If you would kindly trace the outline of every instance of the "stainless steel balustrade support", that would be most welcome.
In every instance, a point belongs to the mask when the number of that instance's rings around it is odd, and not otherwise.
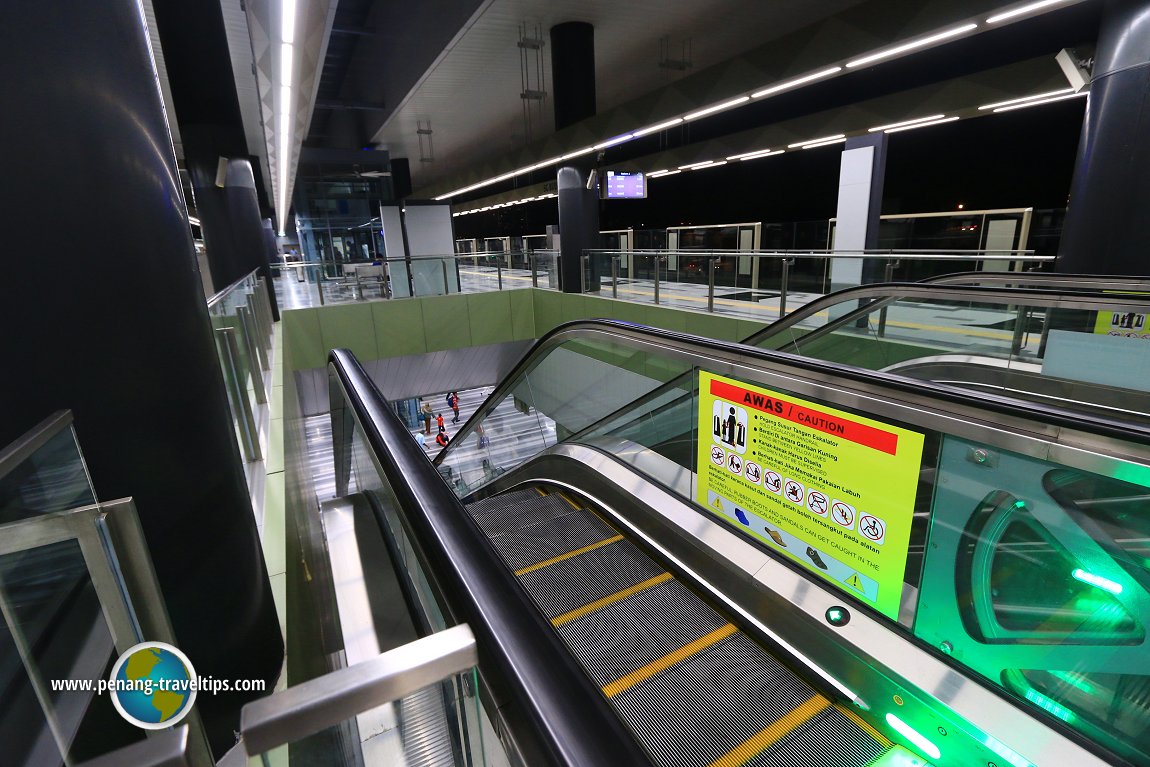
[[[247,294],[249,306],[252,310],[259,335],[259,342],[265,349],[270,346],[271,332],[270,312],[266,311],[264,297],[261,293],[259,281]]]
[[[587,282],[588,254],[580,255],[580,276],[581,294],[587,294]]]
[[[187,724],[155,733],[150,737],[140,741],[79,764],[78,767],[124,767],[128,765],[135,767],[190,767],[188,748],[189,729]]]
[[[223,327],[216,330],[217,342],[220,352],[225,380],[235,412],[233,414],[239,424],[241,436],[241,446],[246,462],[258,461],[262,459],[253,411],[241,378],[238,372],[238,346],[235,336],[235,327]]]
[[[316,284],[318,293],[319,303],[321,306],[325,305],[325,299],[323,291],[323,271],[322,266],[317,266],[315,270],[316,276]]]
[[[502,264],[498,262],[496,263],[497,269],[497,276],[498,290],[503,291],[502,269]]]
[[[268,291],[270,287],[267,281],[262,276],[256,280],[256,287],[255,292],[258,297],[257,301],[261,312],[264,318],[267,341],[270,347],[273,335],[273,325],[274,323]]]
[[[447,267],[447,263],[445,260],[440,262],[441,263],[443,280],[444,291],[443,295],[450,295],[449,282],[448,271]]]
[[[713,313],[714,311],[714,294],[715,282],[716,260],[713,254],[708,257],[708,288],[707,311]]]
[[[660,256],[657,252],[653,257],[654,261],[654,302],[657,306],[660,302],[660,279],[659,274]]]
[[[620,256],[614,256],[611,258],[612,274],[612,295],[613,299],[618,299],[618,285],[620,261]]]
[[[884,271],[884,282],[890,283],[893,279],[893,271],[900,266],[900,259],[888,259]],[[877,333],[878,337],[884,337],[887,320],[887,314],[888,308],[885,306],[879,310],[878,327]]]
[[[537,260],[534,251],[530,251],[528,255],[531,271],[532,288],[538,288],[538,281]]]
[[[254,320],[251,309],[246,305],[239,305],[237,309],[237,315],[240,321],[241,327],[253,367],[253,372],[259,370],[258,381],[261,389],[264,382],[262,371],[268,371],[270,367],[267,357],[267,351],[258,339]],[[253,384],[255,384],[257,376],[253,375]]]
[[[360,301],[364,300],[363,291],[360,275],[358,269],[353,271],[353,275],[355,295],[355,300]]]
[[[789,274],[790,267],[795,264],[795,258],[784,258],[781,261],[781,276],[780,291],[779,318],[786,316],[786,308],[788,292]]]
[[[302,683],[245,705],[241,713],[240,732],[245,751],[253,757],[339,724],[375,707],[401,699],[423,688],[470,670],[478,664],[475,636],[465,623],[406,644],[371,659]]]

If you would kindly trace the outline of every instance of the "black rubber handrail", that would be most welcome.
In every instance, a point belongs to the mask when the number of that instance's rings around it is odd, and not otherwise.
[[[342,387],[350,409],[406,517],[408,529],[456,620],[467,623],[477,638],[480,673],[497,698],[503,718],[527,763],[532,765],[648,767],[651,759],[612,711],[600,691],[570,655],[548,621],[540,613],[395,413],[352,353],[344,348],[331,351],[328,361]]]
[[[1080,284],[1082,288],[1074,288],[1074,291],[1129,290],[1150,288],[1150,276],[1098,275],[1073,274],[1069,273],[1028,271],[1024,272],[993,272],[977,271],[946,274],[925,278],[919,281],[921,284],[983,286],[1000,284],[1030,285],[1035,287],[1067,289],[1062,283]]]

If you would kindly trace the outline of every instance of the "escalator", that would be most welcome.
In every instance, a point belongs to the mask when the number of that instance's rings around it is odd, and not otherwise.
[[[581,712],[604,707],[651,764],[968,764],[1057,765],[1147,764],[1145,624],[1150,617],[1147,532],[1127,513],[1150,494],[1150,429],[1038,403],[968,392],[813,360],[610,321],[565,325],[542,339],[436,459],[435,471],[462,503],[427,511],[464,538],[428,562],[429,580],[474,554],[498,561],[500,590],[528,600],[519,617],[535,621],[548,654],[555,643],[583,679],[566,683]],[[434,548],[445,533],[397,511],[420,500],[399,487],[419,469],[416,458],[390,466],[396,511],[385,526],[415,549]],[[377,463],[387,465],[411,446],[401,427],[393,445],[375,439]],[[803,484],[803,504],[778,496],[770,481]],[[492,576],[477,570],[450,576],[464,592]],[[719,417],[718,403],[745,408],[726,429]],[[479,664],[484,683],[498,686],[497,674]],[[439,595],[453,599],[446,577]],[[723,444],[723,461],[710,464]]]

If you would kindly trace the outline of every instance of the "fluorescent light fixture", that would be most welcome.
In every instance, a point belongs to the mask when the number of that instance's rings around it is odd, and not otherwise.
[[[281,79],[280,81],[282,86],[292,86],[293,64],[293,46],[289,43],[283,43],[281,46]]]
[[[684,115],[683,120],[687,121],[691,120],[737,106],[750,100],[750,96],[743,96],[717,104],[707,108]]]
[[[594,146],[593,149],[597,150],[602,149],[620,144],[630,140],[634,138],[634,134],[628,133],[610,139]]]
[[[292,94],[291,86],[281,86],[280,104],[279,105],[281,117],[291,112]]]
[[[841,139],[845,140],[845,134],[835,134],[835,135],[802,141],[794,143],[788,145],[788,149],[803,147],[808,145],[830,143],[835,142]]]
[[[677,169],[673,170],[662,171],[656,174],[649,174],[647,178],[659,178],[667,176],[679,174],[684,171]]]
[[[958,36],[977,28],[978,24],[973,22],[958,27],[915,40],[859,58],[849,62],[844,66],[851,68],[899,55],[899,54],[931,45],[931,44]]]
[[[281,41],[285,43],[290,43],[294,42],[294,36],[296,9],[296,0],[283,0],[281,8],[282,9],[281,28]]]
[[[1066,88],[1057,90],[1028,96],[990,104],[979,106],[978,110],[982,111],[1015,104],[1067,94],[1074,93],[1074,88]]]
[[[961,119],[957,116],[952,116],[943,118],[930,120],[925,122],[919,122],[898,127],[888,128],[884,133],[892,133],[905,131],[935,125],[952,122]]]
[[[806,83],[833,75],[841,71],[842,67],[836,66],[772,86],[762,90],[752,93],[750,98],[759,98],[793,88]]]
[[[992,24],[1007,20],[1028,13],[1052,6],[1063,4],[1070,0],[1041,0],[1012,10],[992,16],[986,19],[986,23]]]
[[[688,170],[712,164],[716,161],[713,160],[703,161],[689,164],[682,166],[678,166],[678,169],[683,170]]]
[[[937,114],[927,117],[917,118],[896,123],[873,127],[868,129],[868,132],[877,132],[909,125],[941,119],[946,116],[943,114]]]
[[[779,149],[781,150],[772,150],[746,155],[739,157],[740,161],[746,161],[758,159],[765,157],[773,156],[785,153],[786,150]]]
[[[888,724],[912,743],[923,753],[932,759],[937,760],[941,759],[941,753],[937,746],[892,713],[888,713],[885,717]]]
[[[846,137],[841,138],[836,138],[818,142],[806,144],[801,146],[803,150],[814,148],[822,147],[846,142]]]
[[[1116,595],[1122,593],[1123,589],[1122,585],[1116,582],[1101,576],[1093,574],[1079,568],[1072,571],[1072,576],[1079,581],[1095,586]]]
[[[189,223],[197,226],[201,225],[200,219],[196,217],[190,216],[188,218]]]
[[[713,161],[705,164],[692,166],[691,170],[697,170],[715,167],[727,164],[728,160],[723,160],[721,161]]]
[[[773,151],[769,148],[762,148],[764,149],[755,150],[734,155],[726,157],[727,160],[734,160],[755,155],[760,155]]]
[[[668,128],[683,122],[683,118],[678,117],[647,127],[634,132],[632,136],[636,138]]]
[[[590,146],[564,155],[560,157],[560,161],[561,161],[577,157],[596,151],[596,146]]]
[[[999,107],[992,111],[996,113],[1024,108],[1086,96],[1089,91],[1082,91],[1077,93],[1071,93],[1059,96],[1037,100],[1028,101],[1012,105]]]

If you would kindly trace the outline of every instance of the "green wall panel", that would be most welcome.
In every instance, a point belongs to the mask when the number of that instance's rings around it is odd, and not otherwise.
[[[282,330],[284,336],[285,366],[290,363],[291,369],[296,370],[326,366],[327,351],[323,346],[319,320],[319,309],[294,309],[281,312]]]
[[[319,322],[324,351],[336,348],[348,348],[361,359],[378,359],[379,355],[372,309],[369,303],[357,303],[327,306],[319,310]]]
[[[471,338],[471,329],[472,319],[469,312],[468,295],[453,295],[423,297],[424,332],[427,352],[469,347],[473,345]]]
[[[511,311],[512,323],[512,340],[526,340],[536,338],[535,325],[534,296],[537,291],[529,290],[515,290],[508,292],[509,303]]]
[[[466,296],[470,320],[471,338],[471,345],[478,346],[505,342],[514,338],[510,296],[510,291],[470,294]]]
[[[372,312],[379,358],[419,354],[427,352],[424,333],[423,301],[418,300],[371,301]]]

